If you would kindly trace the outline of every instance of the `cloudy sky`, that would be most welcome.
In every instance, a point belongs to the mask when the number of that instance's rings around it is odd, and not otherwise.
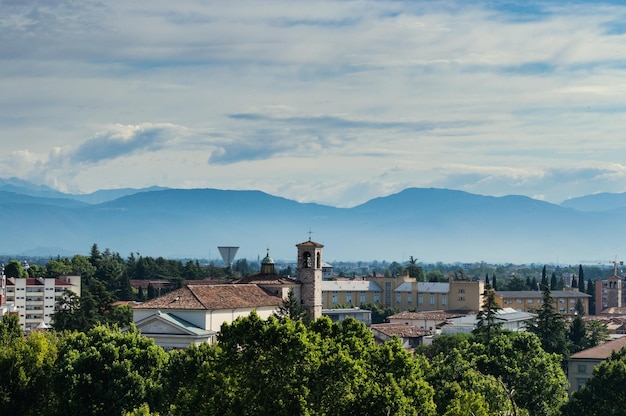
[[[592,192],[626,192],[626,8],[621,1],[238,1],[18,0],[0,0],[0,177],[17,177],[67,192],[84,193],[110,188],[160,186],[183,188],[253,189],[292,199],[348,207],[410,187],[441,187],[488,195],[520,194],[555,202]]]

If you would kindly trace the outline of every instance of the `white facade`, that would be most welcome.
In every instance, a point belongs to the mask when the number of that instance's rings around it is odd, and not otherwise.
[[[27,331],[37,328],[42,322],[47,325],[51,325],[52,317],[57,309],[57,303],[61,298],[65,289],[70,290],[78,296],[81,294],[81,276],[61,276],[57,278],[10,278],[6,279],[6,286],[4,287],[6,304],[13,305],[13,310],[17,312],[23,329]]]

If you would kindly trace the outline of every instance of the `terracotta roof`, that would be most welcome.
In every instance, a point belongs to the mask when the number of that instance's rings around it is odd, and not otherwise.
[[[274,274],[263,274],[259,273],[254,275],[245,277],[238,280],[233,283],[238,284],[252,284],[275,285],[297,285],[302,283],[293,279]]]
[[[614,351],[618,351],[625,347],[626,347],[626,337],[622,337],[614,340],[608,341],[602,344],[592,348],[587,349],[571,355],[570,359],[592,359],[603,360],[608,358]]]
[[[425,335],[429,334],[429,332],[412,325],[400,324],[390,324],[373,324],[371,327],[372,330],[375,330],[384,334],[391,337],[395,335],[401,338],[408,338],[421,337]]]
[[[256,285],[244,285],[224,284],[222,285],[192,285],[176,290],[158,298],[153,299],[134,307],[140,309],[215,310],[241,308],[252,308],[270,306],[280,306],[283,302],[281,297],[272,295]]]
[[[440,310],[435,310],[433,311],[414,312],[410,312],[404,311],[387,317],[389,319],[412,320],[425,320],[425,319],[443,322],[448,319],[458,317],[466,314],[450,313],[446,311]]]
[[[321,244],[310,240],[307,241],[299,244],[296,244],[297,247],[316,247],[321,248],[325,247]]]
[[[43,286],[45,283],[43,279],[52,279],[50,278],[44,278],[40,277],[38,278],[26,278],[26,286]],[[55,278],[54,280],[56,286],[72,286],[72,284],[61,279]],[[16,279],[23,279],[21,278],[7,278],[6,283],[8,286],[12,286],[16,284]]]

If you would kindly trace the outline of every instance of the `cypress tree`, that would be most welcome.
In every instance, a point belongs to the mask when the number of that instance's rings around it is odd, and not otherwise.
[[[490,284],[489,277],[488,273],[486,273],[485,278],[485,285],[489,285]]]
[[[584,292],[585,290],[584,275],[582,266],[580,263],[579,267],[578,278],[578,286],[580,290],[580,291]]]
[[[548,283],[546,271],[546,266],[544,265],[542,270],[542,274],[541,285],[546,286],[548,285]]]
[[[591,296],[589,299],[589,314],[591,315],[595,315],[595,281],[591,280],[587,283],[587,293]]]
[[[551,276],[550,285],[550,290],[556,290],[557,285],[557,281],[556,272],[553,271]]]
[[[497,287],[496,276],[494,272],[492,275],[492,287],[494,291],[497,291]]]

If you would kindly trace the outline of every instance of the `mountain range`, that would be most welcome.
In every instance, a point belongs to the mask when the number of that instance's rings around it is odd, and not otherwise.
[[[389,196],[376,198],[351,208],[340,208],[312,203],[302,203],[254,190],[244,191],[209,189],[176,189],[160,188],[102,190],[88,195],[68,194],[14,178],[0,179],[0,221],[4,238],[0,239],[0,254],[20,256],[68,256],[88,253],[93,243],[126,256],[132,253],[170,258],[219,259],[218,246],[239,246],[237,258],[255,259],[264,256],[267,249],[274,259],[294,262],[295,245],[310,238],[325,245],[325,261],[405,261],[411,256],[424,262],[554,263],[605,262],[623,255],[626,226],[626,194],[606,194],[589,195],[555,204],[515,195],[499,197],[478,195],[456,190],[429,188],[410,188]]]

